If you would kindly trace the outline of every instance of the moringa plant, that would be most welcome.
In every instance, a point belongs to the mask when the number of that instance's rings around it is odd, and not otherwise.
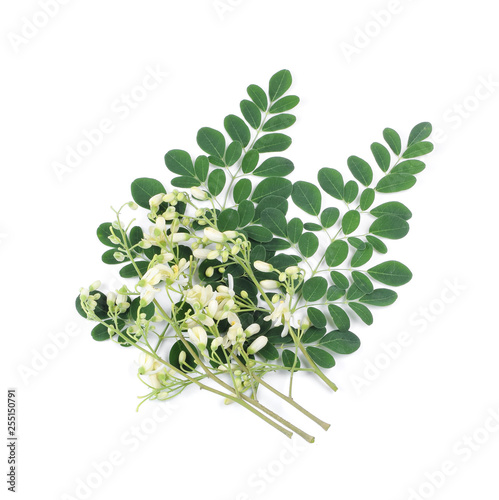
[[[411,211],[399,201],[381,201],[382,195],[410,189],[426,165],[416,158],[430,153],[434,146],[425,140],[431,134],[431,125],[423,122],[412,129],[405,148],[397,131],[387,128],[382,132],[385,144],[376,141],[370,146],[379,177],[375,183],[372,165],[358,156],[349,156],[347,163],[352,179],[345,180],[341,171],[328,167],[319,169],[316,182],[288,180],[295,167],[289,159],[276,155],[291,146],[291,138],[280,131],[292,126],[297,118],[288,112],[299,104],[299,97],[286,94],[292,83],[291,73],[285,69],[271,77],[267,93],[257,85],[247,87],[249,98],[240,103],[241,116],[230,114],[224,120],[225,133],[206,127],[199,129],[197,143],[203,153],[195,158],[184,150],[172,149],[164,156],[167,169],[175,175],[171,180],[172,190],[153,178],[137,178],[130,187],[133,200],[114,211],[114,221],[101,224],[96,231],[100,241],[109,248],[101,257],[106,264],[123,266],[119,274],[127,281],[120,289],[103,291],[100,281],[81,289],[75,305],[80,315],[98,323],[91,332],[95,341],[112,341],[121,346],[137,348],[141,353],[138,375],[149,391],[141,400],[169,400],[193,385],[241,405],[289,437],[295,432],[311,443],[314,438],[258,401],[258,392],[264,389],[293,406],[326,430],[329,426],[293,400],[293,380],[303,372],[311,372],[334,391],[338,389],[322,370],[334,367],[336,357],[356,352],[361,340],[351,330],[352,321],[373,324],[372,308],[389,306],[398,298],[393,288],[408,283],[413,275],[403,263],[383,258],[388,250],[385,241],[403,238],[408,234]],[[289,378],[289,389],[284,393],[267,383],[267,373],[284,372]],[[125,212],[141,208],[150,226],[145,229]],[[380,263],[369,264],[375,256]]]

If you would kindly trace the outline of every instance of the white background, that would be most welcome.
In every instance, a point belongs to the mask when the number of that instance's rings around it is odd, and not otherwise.
[[[328,1],[250,0],[224,2],[229,9],[218,12],[211,0],[69,1],[41,28],[26,27],[30,20],[44,21],[37,1],[19,0],[1,5],[1,214],[3,386],[18,389],[19,431],[18,499],[84,498],[81,482],[96,478],[94,465],[120,455],[121,463],[87,496],[94,499],[161,497],[235,500],[289,498],[393,499],[432,498],[457,500],[498,498],[497,472],[499,435],[481,432],[491,410],[499,411],[498,378],[497,279],[495,231],[499,80],[497,12],[490,0],[432,2],[427,0],[332,2]],[[158,426],[160,404],[147,404],[138,415],[134,408],[143,389],[135,377],[135,353],[90,339],[91,325],[77,316],[72,307],[78,288],[100,278],[111,283],[115,276],[99,261],[103,248],[95,237],[95,227],[111,217],[109,207],[130,200],[129,185],[135,177],[150,176],[169,182],[162,155],[172,147],[199,153],[194,136],[201,126],[221,127],[224,115],[236,112],[250,82],[266,86],[269,77],[280,68],[289,68],[295,77],[292,91],[302,98],[287,155],[296,163],[295,179],[311,180],[324,165],[346,171],[346,158],[353,153],[370,159],[369,146],[387,125],[396,129],[406,138],[413,124],[428,120],[443,132],[414,190],[398,196],[414,213],[408,238],[390,244],[390,256],[409,265],[415,275],[394,306],[376,313],[374,326],[356,328],[364,344],[356,354],[342,358],[329,374],[341,389],[334,395],[309,377],[298,377],[295,398],[333,425],[327,433],[293,415],[318,437],[314,445],[287,439],[246,412],[193,389],[177,400],[169,418]],[[115,128],[78,166],[58,179],[53,166],[103,119],[111,120]],[[117,112],[116,100],[142,82],[149,67],[169,73],[128,116]],[[445,461],[454,463],[452,476],[439,477],[439,488],[423,484]],[[391,359],[380,354],[404,332],[413,340]],[[58,335],[67,344],[54,354],[53,335],[73,329],[74,336]],[[366,45],[347,58],[341,43]],[[474,436],[481,444],[462,444],[463,435]],[[384,364],[367,382],[365,370]],[[483,80],[495,81],[488,93],[480,85]],[[141,429],[141,441],[130,439],[135,427]],[[383,28],[374,20],[382,9]],[[374,36],[361,40],[366,27]],[[28,377],[20,373],[28,367],[34,370]],[[425,320],[421,308],[433,311]]]

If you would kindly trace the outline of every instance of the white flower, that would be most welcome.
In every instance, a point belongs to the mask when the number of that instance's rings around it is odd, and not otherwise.
[[[275,306],[273,311],[269,315],[264,318],[265,321],[272,321],[275,326],[280,326],[284,325],[283,331],[281,335],[283,337],[287,335],[289,328],[289,324],[292,318],[290,310],[291,302],[291,296],[287,293],[284,300],[280,300]]]
[[[253,263],[254,267],[259,271],[266,273],[272,272],[274,269],[274,268],[271,264],[258,260]]]
[[[247,353],[251,355],[252,354],[254,354],[259,351],[264,347],[265,347],[268,341],[268,338],[264,336],[260,336],[255,340],[251,343],[247,350]]]
[[[206,348],[207,342],[207,336],[206,332],[203,327],[198,326],[194,326],[188,330],[188,334],[191,341],[202,351]]]
[[[164,193],[160,193],[150,198],[149,203],[150,207],[158,207],[161,205],[162,201],[162,200],[165,195]]]
[[[204,248],[203,249],[199,248],[198,248],[193,251],[193,256],[199,259],[206,259],[212,250]]]
[[[204,191],[202,190],[198,187],[191,187],[191,195],[195,198],[202,201],[207,199],[208,198],[208,194]]]
[[[140,296],[140,302],[142,307],[144,307],[151,303],[154,299],[156,294],[160,292],[160,288],[156,288],[151,285],[147,285],[142,288]]]
[[[245,332],[248,337],[255,334],[259,332],[261,328],[257,323],[254,323],[247,327],[245,331]]]
[[[226,238],[224,234],[221,232],[213,228],[209,227],[204,229],[204,235],[208,240],[216,243],[220,243],[224,242]]]
[[[205,307],[212,299],[214,296],[214,292],[210,284],[204,287],[200,285],[195,285],[194,287],[186,291],[184,294],[185,299],[187,303],[194,307],[201,308]]]
[[[264,280],[260,282],[260,284],[264,290],[272,290],[280,287],[280,283],[278,281],[272,280]]]

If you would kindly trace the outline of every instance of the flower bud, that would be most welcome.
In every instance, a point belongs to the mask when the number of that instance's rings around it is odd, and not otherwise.
[[[186,361],[186,353],[185,351],[181,351],[181,353],[179,355],[178,361],[180,366],[182,366]]]
[[[274,268],[271,264],[258,260],[253,263],[254,267],[259,271],[266,273],[272,272],[274,269]]]
[[[221,337],[216,337],[211,344],[211,350],[214,351],[218,349],[222,343],[223,342],[223,338]]]
[[[232,256],[233,255],[237,255],[240,252],[241,248],[239,245],[234,245],[231,251]]]
[[[125,261],[124,260],[126,256],[123,253],[119,252],[114,252],[113,255],[114,259],[119,262]]]
[[[290,276],[299,274],[301,270],[298,266],[290,266],[285,269],[285,273]]]
[[[189,233],[185,233],[181,232],[183,233],[177,233],[173,234],[172,239],[173,243],[177,243],[182,242],[189,240],[191,236],[190,235]]]
[[[115,303],[117,297],[116,293],[112,292],[109,292],[107,295],[107,305],[109,306],[113,306]]]
[[[110,243],[117,244],[115,245],[121,244],[121,240],[117,237],[114,235],[112,235],[107,238],[112,242]]]
[[[89,289],[87,288],[81,288],[80,291],[80,299],[84,301],[88,299],[89,295]]]
[[[248,293],[244,290],[242,290],[240,294],[242,298],[247,299],[249,297]]]
[[[195,187],[191,187],[191,195],[195,198],[202,201],[206,200],[208,198],[208,194],[204,191],[202,190],[198,187],[194,186]]]
[[[169,194],[165,194],[162,199],[164,202],[169,203],[175,200],[176,198],[175,194],[173,193],[167,193]]]
[[[150,198],[149,203],[150,207],[159,207],[161,204],[163,200],[164,193],[159,193],[161,194],[156,194],[156,195]]]
[[[278,277],[279,281],[280,282],[285,282],[287,277],[286,273],[282,272],[281,274],[280,272],[279,279]]]
[[[90,285],[89,290],[89,291],[93,291],[98,289],[101,285],[102,284],[100,280],[97,280]]]
[[[195,212],[195,217],[199,217],[203,216],[203,215],[205,212],[205,210],[203,209],[197,209]]]
[[[144,239],[139,242],[139,247],[145,249],[151,248],[152,244],[147,240]]]
[[[251,355],[254,354],[259,351],[264,347],[265,347],[268,341],[268,338],[264,336],[260,336],[255,340],[251,343],[247,350],[247,353]]]
[[[212,260],[217,258],[218,256],[219,258],[220,252],[217,250],[213,250],[209,252],[207,256],[207,259]]]
[[[210,267],[206,269],[205,274],[208,277],[212,277],[214,273],[214,268],[212,267]]]
[[[188,330],[188,334],[191,341],[202,351],[206,348],[207,340],[207,336],[206,332],[201,326],[196,326]]]
[[[227,239],[233,239],[237,238],[237,237],[239,233],[236,231],[228,230],[230,231],[224,231],[224,233],[223,233]]]
[[[211,251],[210,249],[202,248],[204,249],[198,248],[193,250],[193,256],[199,259],[206,259]]]
[[[272,280],[264,280],[260,282],[261,287],[265,290],[270,290],[275,289],[280,287],[280,283],[278,281]]]
[[[132,210],[136,210],[138,209],[138,205],[134,202],[132,201],[128,203],[128,207]]]
[[[249,336],[250,336],[259,332],[261,328],[257,323],[252,323],[245,331],[246,335]]]
[[[204,229],[204,236],[210,241],[217,243],[221,243],[225,241],[225,237],[224,234],[213,228],[209,227]]]

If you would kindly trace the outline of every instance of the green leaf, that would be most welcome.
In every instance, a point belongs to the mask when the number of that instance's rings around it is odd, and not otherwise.
[[[274,360],[279,358],[279,353],[275,347],[269,342],[259,351],[258,350],[258,355],[262,357],[267,360]]]
[[[197,142],[200,148],[205,152],[217,158],[222,159],[224,158],[226,143],[224,135],[220,132],[214,129],[207,127],[203,127],[198,131],[197,138]]]
[[[383,215],[373,222],[369,229],[369,232],[376,236],[392,239],[400,239],[407,235],[409,231],[409,224],[404,220],[399,217],[391,215]]]
[[[336,240],[331,243],[326,250],[325,254],[325,258],[326,262],[329,267],[336,267],[343,262],[347,258],[349,250],[348,244],[344,241],[340,240]]]
[[[325,314],[317,308],[313,307],[309,307],[307,310],[307,316],[309,317],[310,321],[314,327],[321,328],[325,327],[327,323],[327,320]]]
[[[434,148],[433,144],[429,142],[420,142],[408,147],[402,156],[404,159],[419,157],[428,154],[432,152]]]
[[[252,196],[252,200],[256,203],[260,202],[264,198],[271,195],[275,196],[279,196],[284,198],[288,198],[291,194],[293,188],[291,183],[288,179],[275,177],[271,177],[263,180],[257,185],[254,191]]]
[[[343,216],[342,223],[342,229],[345,235],[350,234],[357,229],[360,223],[360,213],[356,210],[350,210]]]
[[[262,212],[267,208],[274,208],[280,210],[286,216],[288,209],[288,203],[286,199],[280,196],[269,195],[271,196],[264,197],[258,204],[256,208],[254,220],[255,222],[260,220]]]
[[[338,300],[345,295],[345,289],[340,288],[335,285],[333,285],[328,288],[326,296],[328,302],[334,302]]]
[[[233,165],[238,161],[242,154],[242,146],[240,142],[235,141],[230,144],[227,149],[225,156],[225,162],[227,166],[231,166]]]
[[[170,350],[169,357],[169,363],[175,367],[175,368],[180,369],[185,372],[189,372],[195,369],[196,365],[195,359],[184,344],[182,340],[178,340],[178,341],[174,343]],[[182,366],[179,363],[179,357],[182,351],[184,352],[186,357],[185,362]],[[196,348],[193,344],[188,341],[185,341],[191,348],[194,352],[198,352]]]
[[[282,358],[283,366],[287,367],[288,368],[292,368],[294,367],[296,369],[300,367],[300,361],[295,352],[291,351],[292,350],[285,349],[282,353]]]
[[[253,148],[261,153],[280,152],[288,149],[292,142],[292,139],[288,136],[284,134],[276,133],[271,133],[263,136],[258,139],[254,145]]]
[[[352,271],[352,277],[354,282],[359,289],[365,294],[369,294],[373,292],[374,287],[370,279],[364,274],[358,271]]]
[[[265,132],[273,132],[286,129],[292,126],[296,121],[296,116],[289,114],[280,114],[273,117],[266,122],[262,129]]]
[[[196,158],[194,169],[195,169],[195,173],[199,180],[203,182],[206,181],[209,169],[209,161],[207,157],[203,155],[201,155]]]
[[[108,326],[104,324],[99,324],[93,328],[91,332],[91,334],[92,338],[96,341],[103,341],[108,340],[111,338],[108,332]],[[110,326],[114,326],[114,324],[109,321],[108,324]]]
[[[342,289],[345,290],[349,288],[350,284],[348,278],[347,278],[341,273],[337,271],[332,271],[330,274],[333,282],[337,287]]]
[[[119,273],[121,277],[126,278],[131,278],[139,276],[135,267],[137,267],[141,275],[145,274],[148,270],[149,262],[147,261],[135,261],[135,266],[131,263],[125,266],[121,269]]]
[[[272,252],[284,250],[289,249],[291,246],[290,242],[286,240],[278,238],[273,238],[272,240],[265,245],[267,250]]]
[[[349,237],[347,240],[349,244],[353,247],[358,250],[363,250],[367,247],[366,242],[356,237]]]
[[[134,246],[139,243],[143,239],[144,235],[142,228],[139,226],[135,226],[130,230],[129,237],[131,246]]]
[[[371,150],[376,162],[380,168],[383,172],[387,172],[390,166],[391,161],[391,157],[389,152],[387,148],[378,142],[374,142],[371,146]]]
[[[294,169],[293,163],[289,160],[285,158],[281,157],[273,157],[265,160],[253,173],[253,175],[263,177],[284,177],[291,173]]]
[[[215,156],[210,155],[208,158],[210,164],[220,167],[225,167],[227,166],[224,161],[224,160],[219,158]]]
[[[241,178],[235,185],[233,191],[233,198],[235,203],[238,204],[242,201],[247,199],[250,195],[252,190],[252,185],[250,180],[246,178]]]
[[[366,237],[367,241],[371,244],[376,251],[382,254],[386,254],[388,250],[387,247],[384,242],[379,239],[376,237],[371,235],[367,235]]]
[[[335,207],[328,207],[322,212],[320,217],[321,223],[324,228],[328,228],[333,226],[337,221],[339,217],[340,213],[338,209]]]
[[[258,164],[259,160],[259,155],[258,151],[252,149],[252,150],[248,151],[244,157],[243,156],[242,165],[242,169],[243,173],[250,173],[255,169]]]
[[[273,233],[278,236],[286,238],[287,234],[287,222],[284,214],[279,210],[275,208],[268,208],[262,211],[261,218],[261,224],[268,229]]]
[[[226,176],[224,171],[219,169],[214,169],[211,173],[208,178],[207,184],[209,192],[214,196],[216,196],[221,193],[225,185],[226,181]]]
[[[233,209],[224,209],[218,217],[217,222],[218,229],[221,231],[235,230],[239,225],[239,216],[237,211]]]
[[[98,238],[100,242],[107,246],[114,248],[113,253],[118,246],[110,241],[108,237],[112,235],[111,230],[112,224],[108,222],[99,225],[96,232]],[[148,202],[147,208],[149,208],[149,204]]]
[[[166,153],[165,158],[165,163],[167,168],[172,172],[178,175],[183,176],[188,176],[192,177],[195,176],[195,172],[194,167],[191,156],[187,152],[182,150],[174,149]]]
[[[409,189],[414,186],[416,182],[416,178],[412,175],[408,174],[396,174],[391,173],[380,179],[376,187],[376,191],[383,193],[389,193],[398,192]]]
[[[349,288],[347,292],[347,296],[346,297],[348,301],[356,300],[361,298],[366,294],[360,290],[356,284],[352,284]]]
[[[365,324],[370,325],[372,325],[373,321],[373,316],[370,310],[365,306],[364,305],[357,302],[349,302],[348,304],[349,306]]]
[[[318,180],[320,185],[323,190],[331,196],[339,200],[343,200],[344,187],[344,183],[342,175],[340,172],[332,168],[321,168],[318,173]]]
[[[240,104],[240,108],[243,115],[245,119],[248,123],[253,129],[259,129],[261,122],[261,113],[259,107],[251,101],[247,100],[243,100]]]
[[[298,105],[300,101],[299,97],[293,95],[287,96],[275,102],[270,108],[269,113],[273,114],[282,113],[288,111],[292,109]]]
[[[255,214],[255,208],[252,202],[248,200],[243,200],[245,201],[240,202],[238,208],[239,222],[239,226],[243,228],[247,226],[253,219]]]
[[[158,181],[154,179],[148,178],[138,178],[132,182],[131,187],[131,192],[133,200],[140,206],[144,208],[150,209],[149,201],[154,195],[162,193],[166,193],[166,190],[162,184]]]
[[[311,344],[315,343],[321,339],[325,335],[326,331],[326,327],[319,327],[311,326],[304,334],[302,338],[302,344]],[[323,314],[325,323],[326,325],[327,321]],[[307,310],[314,309],[315,308],[310,308]]]
[[[394,130],[390,128],[384,128],[383,135],[384,139],[387,143],[393,152],[398,156],[401,152],[401,139],[398,133]]]
[[[332,355],[322,349],[312,346],[308,346],[306,350],[312,360],[319,366],[323,368],[331,368],[335,366],[335,361]]]
[[[410,174],[414,175],[420,173],[425,169],[425,163],[419,160],[406,160],[394,166],[391,170],[392,174],[398,173],[403,174]]]
[[[186,188],[190,188],[194,186],[200,186],[200,183],[201,184],[199,180],[193,177],[183,176],[179,177],[176,177],[171,180],[171,184],[173,187]]]
[[[367,243],[364,249],[360,249],[356,251],[352,258],[350,263],[351,267],[361,267],[371,259],[373,255],[373,247],[371,244]]]
[[[318,232],[323,230],[323,228],[321,225],[314,223],[313,223],[308,222],[304,224],[304,229],[308,231]]]
[[[412,215],[411,211],[403,204],[399,202],[388,202],[380,205],[372,209],[370,213],[376,217],[380,217],[384,215],[391,215],[399,217],[405,220],[411,219]]]
[[[296,205],[308,214],[317,216],[320,212],[322,199],[320,190],[313,184],[302,181],[298,181],[293,185],[292,196],[291,194],[293,200]]]
[[[409,282],[412,278],[412,272],[403,264],[397,261],[387,261],[367,270],[370,276],[383,284],[396,287],[401,286]]]
[[[333,304],[328,304],[328,310],[335,324],[339,330],[344,331],[349,330],[350,326],[350,320],[346,312],[340,307]]]
[[[251,99],[258,107],[261,111],[266,112],[268,105],[268,101],[267,96],[265,92],[262,88],[257,85],[252,85],[248,86],[247,90],[248,94]]]
[[[372,169],[368,163],[364,160],[356,156],[350,156],[347,161],[347,164],[353,176],[360,182],[365,186],[369,186],[373,179],[373,173]]]
[[[310,302],[314,302],[319,300],[326,294],[328,286],[327,280],[322,277],[315,276],[307,280],[304,284],[302,290],[303,297],[306,301]]]
[[[293,244],[297,243],[301,235],[302,235],[304,226],[302,221],[298,218],[294,218],[288,223],[287,230],[287,235],[289,239]]]
[[[290,87],[292,83],[292,78],[291,73],[287,70],[281,70],[272,76],[269,83],[269,96],[271,101],[275,101],[284,95]]]
[[[370,294],[363,296],[360,300],[360,302],[370,305],[375,306],[388,306],[394,303],[398,297],[397,293],[392,290],[386,289],[376,289]]]
[[[345,184],[343,196],[344,201],[348,203],[352,203],[357,197],[359,190],[358,184],[354,181],[349,181]]]
[[[432,131],[432,127],[431,123],[427,122],[422,122],[414,127],[411,131],[409,136],[408,143],[408,147],[415,144],[420,142],[429,137]]]
[[[318,238],[315,234],[308,232],[301,234],[298,242],[298,246],[301,252],[304,257],[308,258],[315,254],[319,246],[319,242]]]
[[[263,243],[269,242],[273,239],[273,235],[271,231],[265,227],[259,226],[248,226],[243,229],[250,238],[258,242]]]
[[[374,201],[375,197],[375,191],[371,188],[366,188],[363,192],[360,198],[360,206],[361,210],[366,211],[371,206]]]
[[[338,354],[351,354],[359,349],[360,345],[360,339],[353,333],[349,331],[343,331],[335,330],[325,335],[321,340],[320,345]]]
[[[231,114],[226,117],[224,121],[224,127],[230,137],[234,141],[238,141],[244,148],[249,144],[251,137],[251,133],[248,127],[244,121],[239,117],[235,115]]]

